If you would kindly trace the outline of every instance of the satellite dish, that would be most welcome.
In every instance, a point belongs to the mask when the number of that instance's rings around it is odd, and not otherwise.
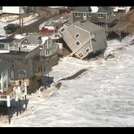
[[[92,6],[90,7],[92,11],[91,12],[91,13],[95,13],[98,12],[99,8],[96,6]]]

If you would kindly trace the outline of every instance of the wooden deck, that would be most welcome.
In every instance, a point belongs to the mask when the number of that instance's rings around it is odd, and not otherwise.
[[[109,31],[107,32],[112,31],[121,31],[126,28],[129,24],[129,22],[119,22],[114,26],[113,27],[106,29]]]
[[[3,95],[9,95],[13,90],[13,86],[9,86],[7,90],[2,93],[0,91],[0,96]]]

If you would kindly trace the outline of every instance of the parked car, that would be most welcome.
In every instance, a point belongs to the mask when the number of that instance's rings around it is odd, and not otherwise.
[[[8,24],[8,25],[4,27],[4,29],[6,33],[7,34],[11,34],[15,32],[16,30],[20,28],[20,25],[18,24],[13,24],[12,23]]]

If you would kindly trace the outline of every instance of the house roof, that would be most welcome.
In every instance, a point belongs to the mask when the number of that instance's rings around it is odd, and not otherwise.
[[[7,61],[0,60],[0,73],[1,73],[9,67],[12,65]]]
[[[9,43],[13,41],[15,39],[1,39],[0,42],[5,43]]]
[[[87,12],[91,12],[91,9],[88,5],[87,7],[85,6],[83,7],[70,7],[72,11]]]
[[[91,21],[77,21],[73,24],[81,28],[90,32],[92,32],[104,29],[104,28],[101,27],[95,24],[90,22]]]
[[[26,37],[25,38],[25,39],[29,39],[27,40],[32,44],[39,44],[39,37],[42,37],[42,35],[38,34],[31,34]]]
[[[106,6],[102,6],[104,7],[99,7],[98,14],[99,12],[103,13],[107,13],[113,11],[113,8]]]
[[[92,11],[90,7],[91,6],[86,6],[88,7],[71,7],[69,8],[73,11],[80,12],[91,12]],[[103,6],[99,6],[98,9],[99,7],[98,14],[99,12],[103,13],[107,13],[114,10],[113,9],[113,8],[106,6],[101,7]]]

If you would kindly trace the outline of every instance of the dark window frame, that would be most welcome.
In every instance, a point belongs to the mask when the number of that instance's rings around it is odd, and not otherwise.
[[[78,47],[81,43],[78,39],[75,43]],[[77,44],[78,43],[80,44]]]

